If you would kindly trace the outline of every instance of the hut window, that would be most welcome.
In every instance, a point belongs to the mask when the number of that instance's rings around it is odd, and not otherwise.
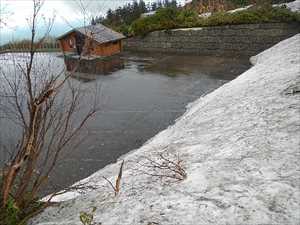
[[[69,41],[69,45],[71,48],[75,48],[75,40],[72,38],[70,38]]]

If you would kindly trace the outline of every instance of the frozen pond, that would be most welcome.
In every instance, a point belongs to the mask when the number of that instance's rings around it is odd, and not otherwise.
[[[247,58],[241,59],[215,57],[163,55],[159,54],[142,54],[124,53],[120,60],[122,65],[117,67],[115,71],[105,75],[81,73],[72,78],[72,82],[80,83],[87,95],[94,93],[95,86],[101,87],[97,97],[100,104],[100,110],[88,123],[81,142],[76,149],[70,149],[64,153],[60,162],[50,179],[51,183],[56,184],[47,191],[60,189],[88,176],[92,173],[115,161],[120,156],[133,149],[137,148],[154,135],[168,126],[174,123],[175,119],[183,114],[188,103],[228,82],[250,67]],[[1,122],[1,139],[10,140],[11,144],[15,141],[14,132],[8,128],[5,122]],[[47,56],[54,59],[53,68],[62,67],[64,62],[62,58],[58,58],[55,54],[47,54]],[[0,66],[4,67],[7,63],[4,55],[0,55]],[[0,153],[1,158],[8,157],[4,153]],[[88,100],[83,104],[89,104]]]

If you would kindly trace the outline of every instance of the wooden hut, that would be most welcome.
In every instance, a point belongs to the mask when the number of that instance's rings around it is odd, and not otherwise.
[[[57,38],[59,42],[64,55],[78,55],[87,56],[102,57],[111,56],[121,52],[122,50],[122,40],[125,36],[104,26],[101,23],[96,25],[91,25],[83,27],[73,29],[68,32]]]

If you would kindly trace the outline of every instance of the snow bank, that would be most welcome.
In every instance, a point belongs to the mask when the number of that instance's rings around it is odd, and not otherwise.
[[[237,78],[204,97],[190,104],[186,113],[172,126],[160,133],[142,147],[124,156],[125,164],[120,193],[116,198],[110,186],[102,177],[106,177],[113,181],[118,173],[120,162],[106,167],[85,180],[99,187],[55,207],[50,207],[33,221],[32,225],[80,225],[79,215],[80,211],[91,211],[92,207],[97,207],[94,217],[95,224],[110,225],[155,225],[234,224],[298,224],[300,220],[300,169],[299,165],[300,127],[300,95],[299,91],[300,79],[300,33],[250,59],[255,65]],[[179,182],[167,182],[155,177],[139,172],[138,163],[145,161],[145,156],[152,158],[160,151],[179,154],[187,174],[187,178]],[[69,199],[70,194],[61,196],[55,200]]]

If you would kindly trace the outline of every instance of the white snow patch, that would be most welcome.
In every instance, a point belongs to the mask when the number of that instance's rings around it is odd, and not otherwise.
[[[240,11],[246,10],[253,6],[252,4],[244,7],[243,7],[232,10],[227,11],[228,13],[232,13]]]
[[[205,12],[207,13],[203,13],[198,16],[201,17],[206,18],[211,16],[213,14],[210,12]]]
[[[292,11],[295,12],[299,12],[300,10],[300,0],[295,0],[295,1],[287,3],[286,3],[275,5],[272,6],[282,6],[284,5]]]
[[[221,224],[298,224],[300,220],[300,169],[299,165],[300,127],[300,92],[290,92],[291,88],[300,87],[300,33],[251,58],[254,66],[237,78],[204,97],[190,104],[186,113],[175,124],[157,135],[142,147],[122,157],[125,161],[120,194],[116,198],[103,176],[113,181],[118,174],[120,162],[108,166],[82,181],[97,185],[98,189],[90,191],[71,200],[64,202],[59,206],[47,208],[44,212],[32,221],[31,225],[80,225],[79,215],[80,211],[90,211],[93,206],[97,207],[94,218],[95,224],[110,225],[147,225],[151,224],[170,225]],[[138,164],[145,161],[145,156],[152,158],[162,150],[180,155],[188,178],[180,182],[164,183],[160,180],[137,171]],[[60,196],[56,200],[62,201],[70,198],[69,194]]]
[[[201,30],[204,28],[200,27],[195,27],[193,28],[183,28],[173,29],[173,31],[179,31],[177,30],[186,31],[193,30],[198,31],[196,30]]]

